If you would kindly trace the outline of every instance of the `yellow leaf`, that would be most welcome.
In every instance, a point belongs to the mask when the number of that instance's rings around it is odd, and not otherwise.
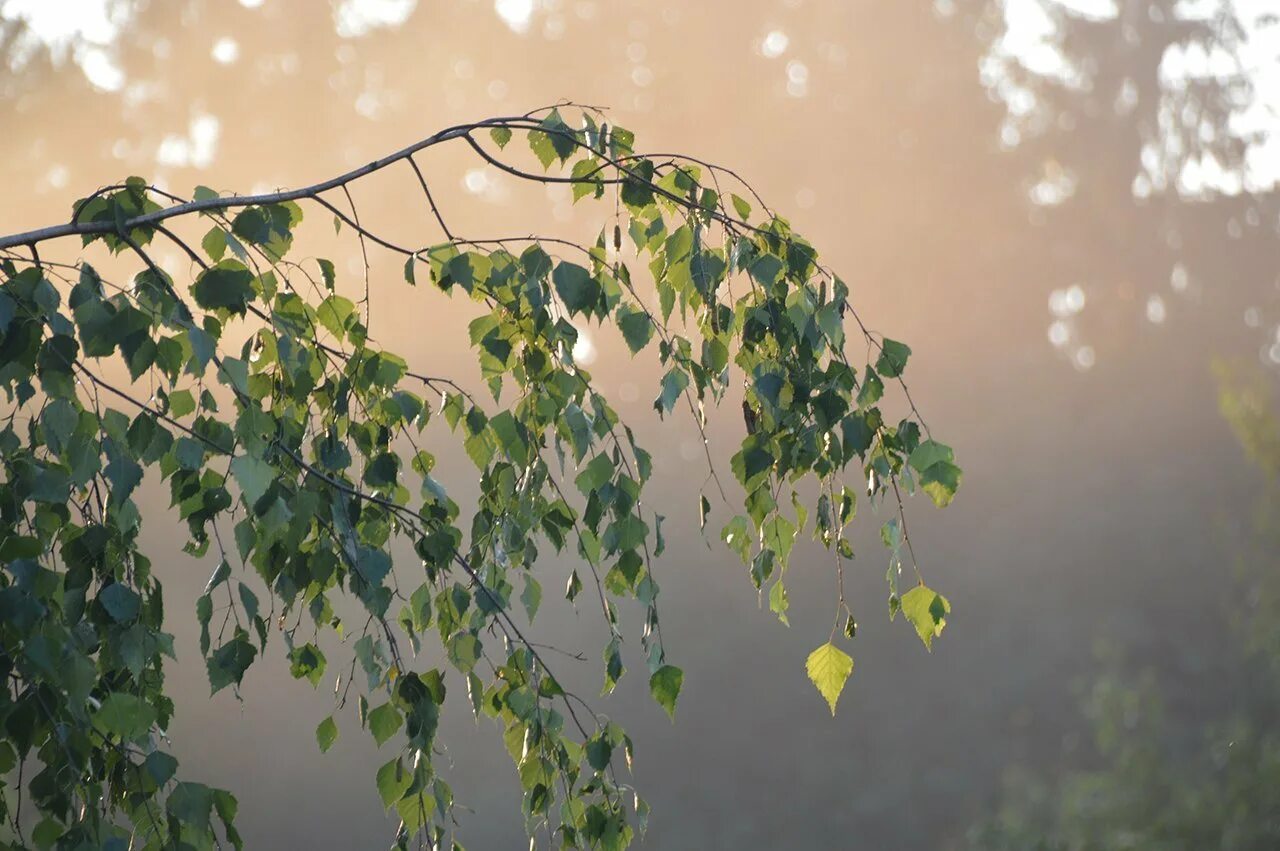
[[[833,644],[829,642],[811,652],[806,663],[806,670],[809,678],[828,703],[834,717],[837,702],[846,682],[854,667],[853,659],[847,654]]]
[[[931,651],[932,640],[941,634],[946,624],[946,617],[951,611],[950,603],[946,598],[923,585],[918,585],[901,596],[901,608],[903,613],[914,627],[925,646]]]

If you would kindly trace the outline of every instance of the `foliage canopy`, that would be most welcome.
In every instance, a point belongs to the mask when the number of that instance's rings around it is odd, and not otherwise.
[[[567,847],[622,849],[645,824],[648,806],[617,775],[634,751],[628,734],[565,689],[527,633],[544,596],[535,566],[550,553],[576,557],[565,595],[600,607],[605,625],[603,694],[625,675],[619,601],[636,600],[645,615],[640,647],[653,698],[674,717],[684,678],[662,642],[654,564],[664,554],[663,518],[642,499],[653,461],[572,354],[583,325],[614,324],[633,354],[655,351],[664,371],[653,406],[661,418],[686,407],[703,430],[707,410],[741,388],[746,433],[731,463],[743,505],[719,533],[785,623],[787,562],[800,535],[811,532],[833,555],[839,600],[830,638],[810,657],[807,671],[833,711],[854,662],[837,644],[853,638],[856,626],[843,592],[843,565],[854,553],[845,532],[860,496],[893,505],[881,535],[889,551],[889,615],[904,614],[927,648],[944,627],[951,605],[923,583],[907,537],[902,498],[918,488],[946,506],[961,480],[950,448],[933,440],[901,384],[910,413],[894,425],[880,407],[887,384],[901,383],[912,350],[868,331],[816,251],[732,172],[688,157],[638,154],[633,136],[592,109],[563,106],[451,127],[390,156],[306,189],[255,196],[225,195],[200,186],[189,201],[132,178],[78,201],[70,223],[0,239],[0,383],[11,405],[0,430],[0,771],[18,779],[0,798],[0,814],[22,841],[24,794],[39,812],[29,837],[37,847],[240,847],[233,794],[182,778],[162,741],[175,707],[164,686],[165,658],[174,656],[159,578],[138,544],[142,520],[135,498],[146,470],[156,470],[190,536],[185,551],[216,563],[195,609],[211,690],[235,689],[277,632],[294,677],[317,686],[331,675],[316,636],[331,630],[351,645],[351,675],[339,662],[334,713],[317,724],[316,744],[327,751],[340,734],[339,712],[354,689],[360,727],[396,751],[375,777],[382,803],[400,817],[397,845],[453,843],[452,794],[433,757],[446,688],[465,688],[473,713],[495,719],[518,771],[528,832]],[[490,402],[451,379],[422,373],[372,340],[366,299],[343,296],[332,261],[292,258],[304,205],[331,213],[335,227],[403,256],[405,281],[475,303],[469,335]],[[610,210],[593,245],[553,238],[469,239],[454,234],[439,211],[414,154],[451,140],[465,144],[491,166],[526,181],[570,184],[574,199],[604,199]],[[394,164],[410,169],[444,236],[436,245],[401,247],[362,225],[347,186]],[[437,460],[420,445],[428,428],[452,431],[479,473],[479,496],[468,518],[433,472]],[[40,259],[39,244],[70,235],[140,262],[131,282],[116,284],[83,260],[69,265]],[[151,258],[158,241],[174,242],[190,260],[191,284],[182,287]],[[415,665],[423,641],[438,642],[451,671]],[[411,541],[420,566],[393,571],[394,540]],[[199,217],[208,228],[197,248],[171,227]],[[361,620],[341,617],[335,606],[348,594],[362,606]],[[521,164],[515,139],[524,140],[543,172]],[[850,361],[849,321],[867,362]],[[900,597],[897,579],[907,558],[914,580]],[[244,579],[252,572],[269,590],[264,602]],[[712,493],[727,500],[715,468],[708,469]],[[712,502],[699,497],[704,533]],[[107,361],[130,381],[113,382]]]

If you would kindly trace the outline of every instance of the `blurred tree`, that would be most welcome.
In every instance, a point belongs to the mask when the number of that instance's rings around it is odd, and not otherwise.
[[[1151,671],[1134,674],[1113,647],[1102,651],[1104,672],[1089,686],[1082,705],[1092,733],[1095,768],[1070,771],[1056,781],[1024,768],[1010,773],[1003,802],[994,816],[969,832],[969,848],[1057,851],[1128,849],[1258,851],[1280,847],[1280,706],[1280,426],[1266,380],[1256,372],[1222,364],[1218,369],[1221,384],[1220,407],[1250,460],[1266,477],[1252,522],[1252,538],[1243,543],[1236,572],[1232,627],[1238,653],[1202,687],[1227,696],[1230,709],[1208,723],[1171,712],[1177,695]]]
[[[1004,114],[998,129],[999,144],[1024,172],[1023,186],[1032,222],[1043,226],[1056,257],[1049,276],[1055,289],[1081,285],[1091,308],[1085,315],[1053,306],[1052,343],[1079,365],[1092,364],[1097,346],[1127,346],[1133,335],[1106,338],[1116,311],[1134,311],[1139,319],[1159,325],[1183,309],[1220,311],[1257,343],[1263,363],[1280,365],[1280,305],[1273,255],[1280,224],[1280,85],[1280,19],[1273,4],[1228,0],[1154,0],[1126,3],[1109,0],[936,0],[935,9],[977,35],[984,47],[978,62],[981,83]]]
[[[980,63],[981,82],[1006,111],[1000,139],[1007,148],[1028,145],[1048,156],[1060,155],[1071,168],[1117,168],[1131,170],[1114,184],[1142,199],[1168,192],[1186,198],[1207,198],[1269,192],[1280,182],[1280,172],[1274,162],[1277,95],[1271,83],[1276,59],[1280,57],[1280,17],[1265,4],[1226,0],[1152,0],[1136,4],[1091,0],[1005,0],[973,6],[966,19],[983,35],[988,47]],[[1127,141],[1127,156],[1110,157],[1108,164],[1090,163],[1073,153],[1071,140],[1100,134]]]
[[[167,483],[193,557],[213,555],[214,568],[195,606],[211,690],[234,689],[277,632],[294,677],[318,686],[330,667],[318,638],[328,630],[353,644],[349,672],[338,674],[333,711],[314,732],[321,751],[339,736],[338,716],[354,689],[360,726],[398,751],[376,774],[381,800],[401,818],[397,844],[452,845],[452,794],[433,757],[447,678],[465,687],[473,713],[495,719],[517,768],[529,836],[572,847],[623,848],[644,825],[648,807],[614,772],[632,759],[632,739],[557,680],[527,632],[544,595],[535,567],[546,548],[582,559],[564,593],[598,603],[606,626],[604,694],[625,674],[618,600],[637,600],[645,618],[640,640],[653,697],[673,717],[684,679],[663,644],[653,563],[663,552],[662,517],[641,498],[653,461],[574,357],[582,325],[611,323],[634,354],[655,347],[664,370],[654,408],[664,418],[684,404],[703,430],[707,408],[741,385],[752,425],[730,465],[746,499],[720,534],[782,621],[788,614],[784,578],[795,541],[808,530],[830,550],[838,601],[829,636],[808,658],[807,673],[833,712],[854,661],[839,645],[854,637],[842,579],[858,491],[891,505],[881,536],[889,550],[888,609],[909,622],[927,648],[944,627],[950,603],[923,583],[905,526],[902,497],[921,488],[940,506],[950,503],[962,476],[949,448],[931,438],[902,382],[911,349],[865,330],[840,279],[818,262],[816,251],[731,172],[685,156],[637,154],[631,132],[607,125],[596,110],[551,108],[451,127],[389,156],[309,188],[244,197],[198,187],[189,201],[133,178],[79,200],[68,223],[0,239],[0,383],[11,405],[0,432],[0,771],[6,778],[0,809],[10,843],[48,848],[240,846],[232,793],[177,777],[177,761],[160,747],[176,707],[164,688],[164,658],[174,656],[159,579],[138,543],[143,517],[134,498],[148,468]],[[306,204],[332,215],[334,228],[404,258],[404,281],[468,297],[479,311],[468,329],[490,404],[453,378],[416,371],[370,335],[368,253],[361,299],[341,295],[333,262],[289,259]],[[452,231],[413,157],[447,141],[466,146],[492,167],[526,181],[570,184],[575,199],[605,199],[609,211],[594,245],[551,237],[469,238]],[[438,244],[401,247],[362,224],[349,186],[392,165],[402,168],[442,232]],[[434,471],[436,458],[421,445],[426,429],[456,433],[479,474],[479,498],[468,525]],[[68,236],[136,260],[141,268],[126,284],[113,281],[82,260],[69,264],[40,256],[41,245]],[[150,244],[172,241],[189,257],[192,284],[183,288],[150,257]],[[704,530],[713,503],[728,500],[709,453],[699,508]],[[433,637],[454,672],[414,667],[421,643]],[[898,385],[909,414],[894,426],[881,411],[886,385]],[[395,572],[390,549],[398,539],[411,544],[418,566]],[[858,366],[846,357],[846,317],[868,361]],[[643,296],[626,258],[645,259],[651,286]],[[351,621],[336,609],[346,592],[365,610]],[[528,143],[527,165],[508,146],[516,136]],[[903,560],[909,562],[909,587],[898,593]],[[208,228],[188,238],[179,225]]]

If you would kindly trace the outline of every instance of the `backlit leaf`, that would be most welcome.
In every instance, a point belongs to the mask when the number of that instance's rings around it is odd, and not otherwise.
[[[941,634],[946,624],[946,618],[951,610],[949,600],[921,583],[901,595],[900,606],[902,613],[912,625],[927,649],[931,650],[933,639]]]
[[[809,678],[827,702],[834,717],[838,699],[854,667],[853,659],[838,647],[829,642],[814,650],[808,657],[806,663],[806,671]]]
[[[649,684],[651,695],[666,711],[673,721],[676,703],[682,688],[684,675],[680,668],[670,665],[663,665],[651,675]]]

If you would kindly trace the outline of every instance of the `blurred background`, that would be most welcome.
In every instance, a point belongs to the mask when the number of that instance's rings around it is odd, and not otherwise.
[[[762,611],[742,565],[698,532],[695,485],[705,475],[696,427],[688,417],[659,424],[650,406],[661,375],[652,359],[631,361],[620,338],[593,330],[581,356],[656,459],[649,495],[669,517],[663,580],[667,648],[687,673],[677,723],[671,725],[635,673],[596,707],[623,722],[637,743],[636,783],[653,806],[649,848],[1275,848],[1280,841],[1280,633],[1277,629],[1280,433],[1271,414],[1280,366],[1280,8],[1273,0],[716,0],[0,0],[0,233],[66,221],[74,199],[133,173],[186,196],[197,183],[239,193],[305,185],[373,159],[454,122],[522,112],[563,98],[602,106],[649,151],[679,151],[734,167],[826,255],[871,327],[912,345],[911,389],[937,436],[954,446],[967,476],[956,503],[941,513],[919,498],[909,506],[915,548],[928,578],[954,605],[947,631],[928,655],[904,622],[888,623],[876,518],[861,517],[851,602],[859,618],[855,671],[834,720],[804,677],[804,658],[828,631],[834,584],[826,558],[793,556],[791,628]],[[371,779],[381,759],[348,710],[339,744],[322,757],[312,735],[333,699],[288,676],[279,653],[249,670],[242,693],[210,699],[191,614],[210,569],[184,556],[162,483],[148,481],[146,529],[180,651],[168,679],[179,706],[173,741],[186,777],[230,788],[240,797],[240,827],[251,847],[367,848],[392,840]],[[498,173],[461,147],[433,149],[422,163],[453,229],[474,236],[559,232],[593,241],[605,211]],[[464,334],[470,306],[403,283],[399,260],[370,253],[374,336],[424,370],[480,385]],[[518,785],[496,730],[457,702],[441,729],[468,848],[523,847]],[[381,175],[355,190],[362,219],[377,231],[420,246],[439,238],[410,174]],[[547,604],[537,638],[584,651],[590,662],[562,661],[563,677],[595,686],[603,626],[589,614]],[[364,287],[359,243],[333,235],[328,216],[313,208],[300,253],[333,257],[351,295]],[[724,470],[743,428],[731,409],[711,422],[712,453]],[[457,453],[436,472],[465,501],[473,468]],[[548,590],[573,566],[546,561]],[[190,274],[177,253],[162,260],[178,276]],[[713,504],[713,529],[731,515]]]

